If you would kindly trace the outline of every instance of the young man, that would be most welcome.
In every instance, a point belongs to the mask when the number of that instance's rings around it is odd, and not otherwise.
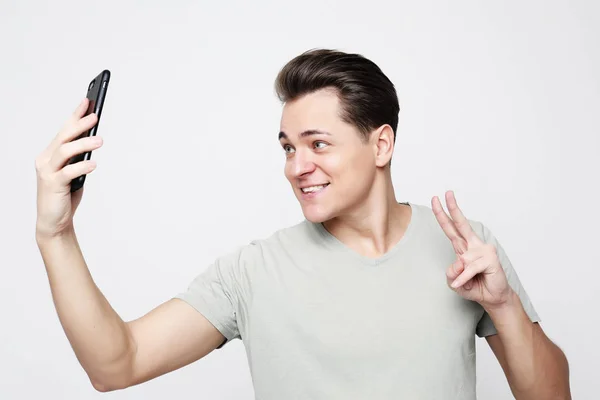
[[[73,139],[97,122],[95,114],[82,118],[88,103],[84,100],[46,150],[37,157],[38,193],[37,243],[42,254],[60,321],[80,362],[97,391],[110,391],[135,385],[190,364],[237,337],[244,340],[257,399],[476,399],[475,336],[485,337],[500,362],[516,399],[570,399],[568,363],[561,350],[544,335],[537,315],[505,252],[488,228],[481,223],[464,218],[451,191],[446,193],[447,215],[437,197],[433,197],[431,207],[396,200],[390,170],[399,110],[395,87],[374,63],[359,55],[330,50],[312,50],[292,59],[281,71],[276,81],[277,93],[284,104],[279,137],[285,159],[285,174],[303,210],[305,220],[222,256],[196,278],[186,290],[137,320],[124,322],[93,283],[76,238],[72,219],[83,192],[69,193],[69,180],[96,168],[93,160],[64,167],[70,156],[102,146],[101,138]]]

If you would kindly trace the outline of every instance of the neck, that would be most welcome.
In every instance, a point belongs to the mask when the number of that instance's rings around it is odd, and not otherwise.
[[[378,176],[366,198],[361,200],[359,204],[344,212],[343,214],[324,222],[323,226],[333,235],[348,246],[363,255],[376,258],[388,252],[403,236],[410,221],[412,212],[409,206],[398,204],[389,172],[386,177],[382,171],[382,176]]]

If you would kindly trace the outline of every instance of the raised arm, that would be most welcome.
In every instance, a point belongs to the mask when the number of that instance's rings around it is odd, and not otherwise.
[[[82,196],[83,189],[70,194],[70,180],[82,174],[89,173],[96,167],[92,161],[83,161],[67,166],[67,161],[74,155],[99,148],[102,142],[96,138],[85,138],[73,140],[96,123],[97,117],[93,114],[83,118],[88,100],[84,100],[51,143],[36,159],[37,185],[37,207],[36,240],[45,265],[53,299],[59,319],[77,358],[97,390],[104,391],[120,389],[143,382],[181,367],[203,357],[223,342],[224,336],[201,314],[185,302],[175,299],[166,302],[139,319],[125,323],[114,310],[93,281],[78,243],[73,224],[73,216]]]

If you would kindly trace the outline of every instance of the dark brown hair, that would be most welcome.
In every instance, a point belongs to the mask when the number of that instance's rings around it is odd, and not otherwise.
[[[311,49],[295,57],[284,66],[278,74],[275,83],[275,90],[278,97],[282,102],[287,102],[321,89],[332,89],[337,93],[341,106],[341,119],[357,128],[366,142],[370,132],[383,124],[389,124],[394,132],[394,143],[398,124],[399,104],[394,85],[374,62],[359,54],[346,53],[338,50],[322,49]]]

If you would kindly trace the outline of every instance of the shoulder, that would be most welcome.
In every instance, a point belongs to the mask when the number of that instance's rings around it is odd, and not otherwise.
[[[245,244],[239,245],[230,252],[219,259],[223,260],[227,260],[241,266],[248,267],[252,265],[263,265],[266,259],[270,254],[294,247],[302,246],[314,236],[315,232],[314,228],[306,219],[299,222],[276,230],[267,236],[254,238],[250,240]]]
[[[288,226],[278,229],[269,235],[263,238],[253,241],[253,243],[265,245],[276,245],[282,242],[286,241],[300,238],[305,237],[311,233],[312,226],[310,222],[304,219],[303,220]]]
[[[306,250],[312,244],[317,243],[319,232],[315,225],[306,220],[303,220],[294,224],[278,229],[265,237],[252,240],[248,245],[256,253],[260,253],[262,257],[282,256],[282,253],[294,253],[298,249],[302,249]]]

